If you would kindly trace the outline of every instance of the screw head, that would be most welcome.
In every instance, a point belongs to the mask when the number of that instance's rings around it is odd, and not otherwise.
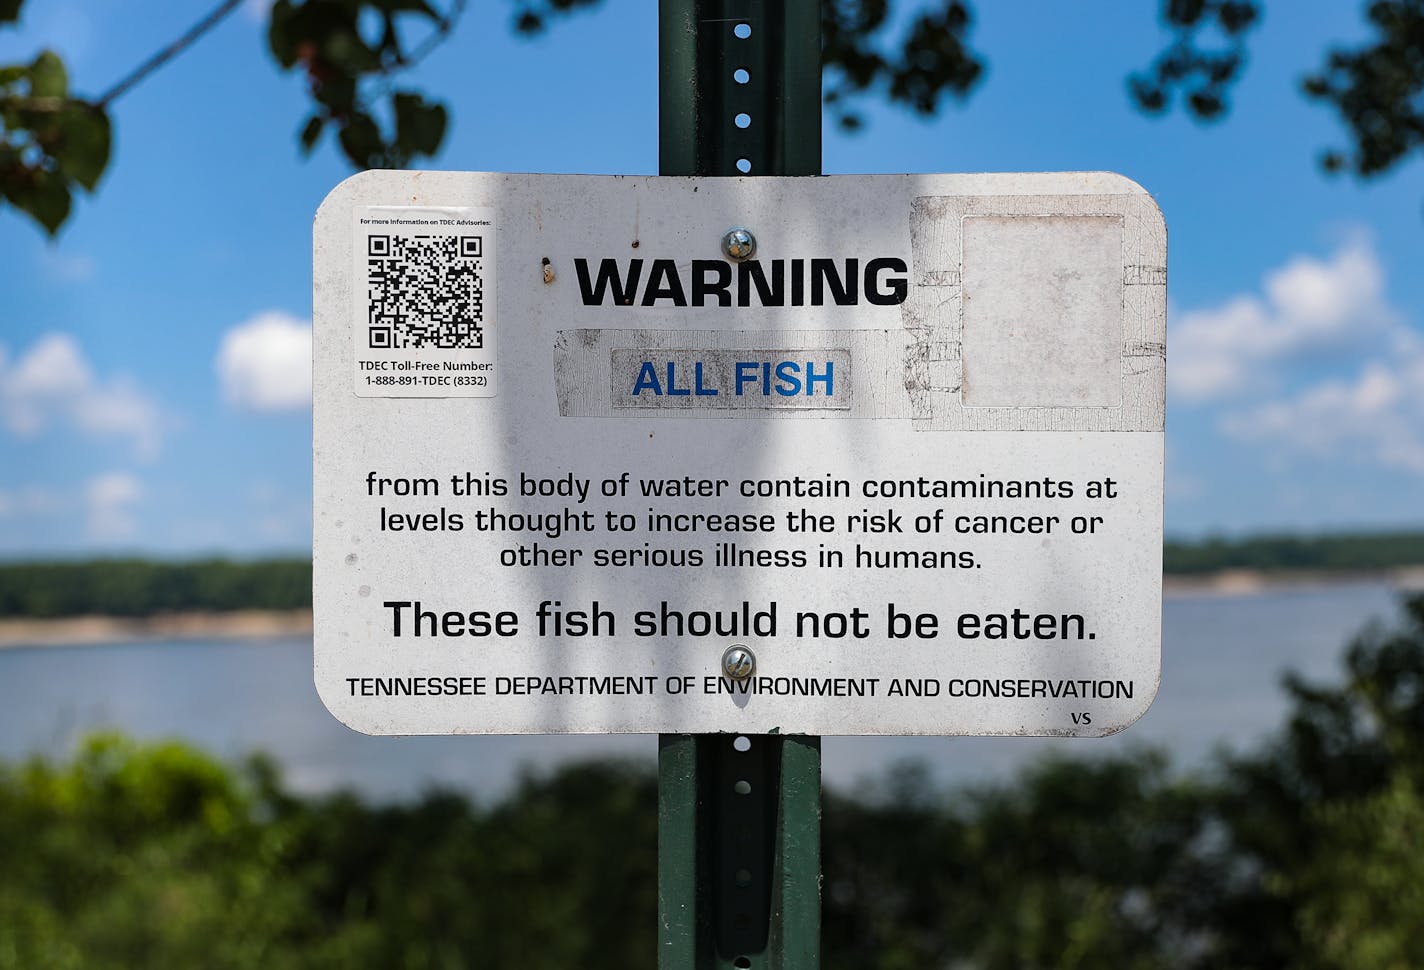
[[[746,646],[739,644],[733,644],[724,653],[721,661],[723,673],[728,677],[734,680],[744,680],[750,677],[755,670],[756,662],[754,654]]]
[[[730,259],[737,262],[745,261],[753,256],[756,250],[756,240],[749,230],[739,227],[728,230],[721,240],[723,253]]]

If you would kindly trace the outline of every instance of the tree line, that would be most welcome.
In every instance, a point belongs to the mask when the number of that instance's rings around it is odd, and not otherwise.
[[[239,561],[218,558],[186,561],[162,561],[134,558],[75,561],[19,562],[0,565],[0,617],[48,618],[92,614],[131,617],[182,611],[228,611],[244,609],[295,609],[311,607],[311,562],[306,557]]]
[[[1424,532],[1395,532],[1391,533],[1343,533],[1316,535],[1266,534],[1236,538],[1214,537],[1192,541],[1167,541],[1164,545],[1164,573],[1180,575],[1202,574],[1230,569],[1246,569],[1270,572],[1370,572],[1424,564]]]
[[[1075,968],[1383,970],[1424,966],[1424,856],[1417,850],[1424,832],[1424,595],[1406,599],[1400,626],[1365,630],[1345,650],[1343,678],[1328,686],[1287,679],[1291,705],[1286,721],[1265,745],[1192,772],[1175,772],[1160,753],[1042,762],[1008,783],[965,789],[939,789],[916,767],[892,769],[873,792],[826,794],[824,811],[823,963],[828,970]],[[444,791],[405,804],[372,805],[350,794],[304,797],[291,793],[267,758],[230,766],[177,742],[144,743],[108,734],[90,738],[67,760],[0,765],[0,969],[182,967],[314,970],[331,967],[449,968],[518,966],[524,970],[656,966],[656,778],[648,767],[616,762],[577,764],[523,779],[511,793],[487,804]]]

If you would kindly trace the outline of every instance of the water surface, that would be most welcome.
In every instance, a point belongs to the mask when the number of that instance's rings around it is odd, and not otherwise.
[[[378,799],[407,797],[434,786],[459,788],[483,798],[498,797],[525,769],[540,770],[563,760],[615,755],[656,762],[656,738],[649,736],[371,738],[350,731],[325,711],[312,686],[310,638],[266,641],[137,643],[79,647],[0,650],[0,758],[10,760],[34,753],[65,754],[86,731],[112,727],[140,737],[180,737],[226,757],[261,749],[278,757],[293,788],[310,793],[348,787]],[[1093,758],[1142,745],[1164,746],[1179,764],[1201,763],[1218,746],[1250,747],[1280,723],[1288,706],[1279,679],[1288,668],[1315,680],[1335,681],[1342,647],[1368,621],[1394,618],[1398,596],[1384,583],[1359,583],[1235,596],[1198,595],[1170,597],[1165,603],[1163,685],[1150,711],[1126,732],[1108,739],[825,738],[824,775],[827,785],[848,788],[880,776],[887,765],[906,758],[923,761],[937,781],[959,783],[1004,777],[1031,759],[1053,752]]]

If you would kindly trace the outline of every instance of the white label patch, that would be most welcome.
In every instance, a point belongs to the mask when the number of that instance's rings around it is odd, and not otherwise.
[[[351,312],[355,354],[354,391],[361,397],[487,397],[495,395],[495,211],[491,208],[372,207],[358,209],[353,250],[355,280],[361,283]]]

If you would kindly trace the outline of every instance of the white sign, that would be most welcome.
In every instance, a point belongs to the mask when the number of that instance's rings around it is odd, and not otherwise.
[[[1158,208],[1137,184],[1107,173],[723,179],[376,172],[351,177],[324,201],[315,221],[315,683],[327,707],[348,726],[372,734],[635,732],[1099,736],[1123,729],[1147,709],[1159,683],[1165,347],[1165,228]],[[754,655],[755,671],[739,681],[724,674],[722,655],[735,644]],[[752,233],[756,252],[739,263],[724,253],[723,234],[736,226]]]

